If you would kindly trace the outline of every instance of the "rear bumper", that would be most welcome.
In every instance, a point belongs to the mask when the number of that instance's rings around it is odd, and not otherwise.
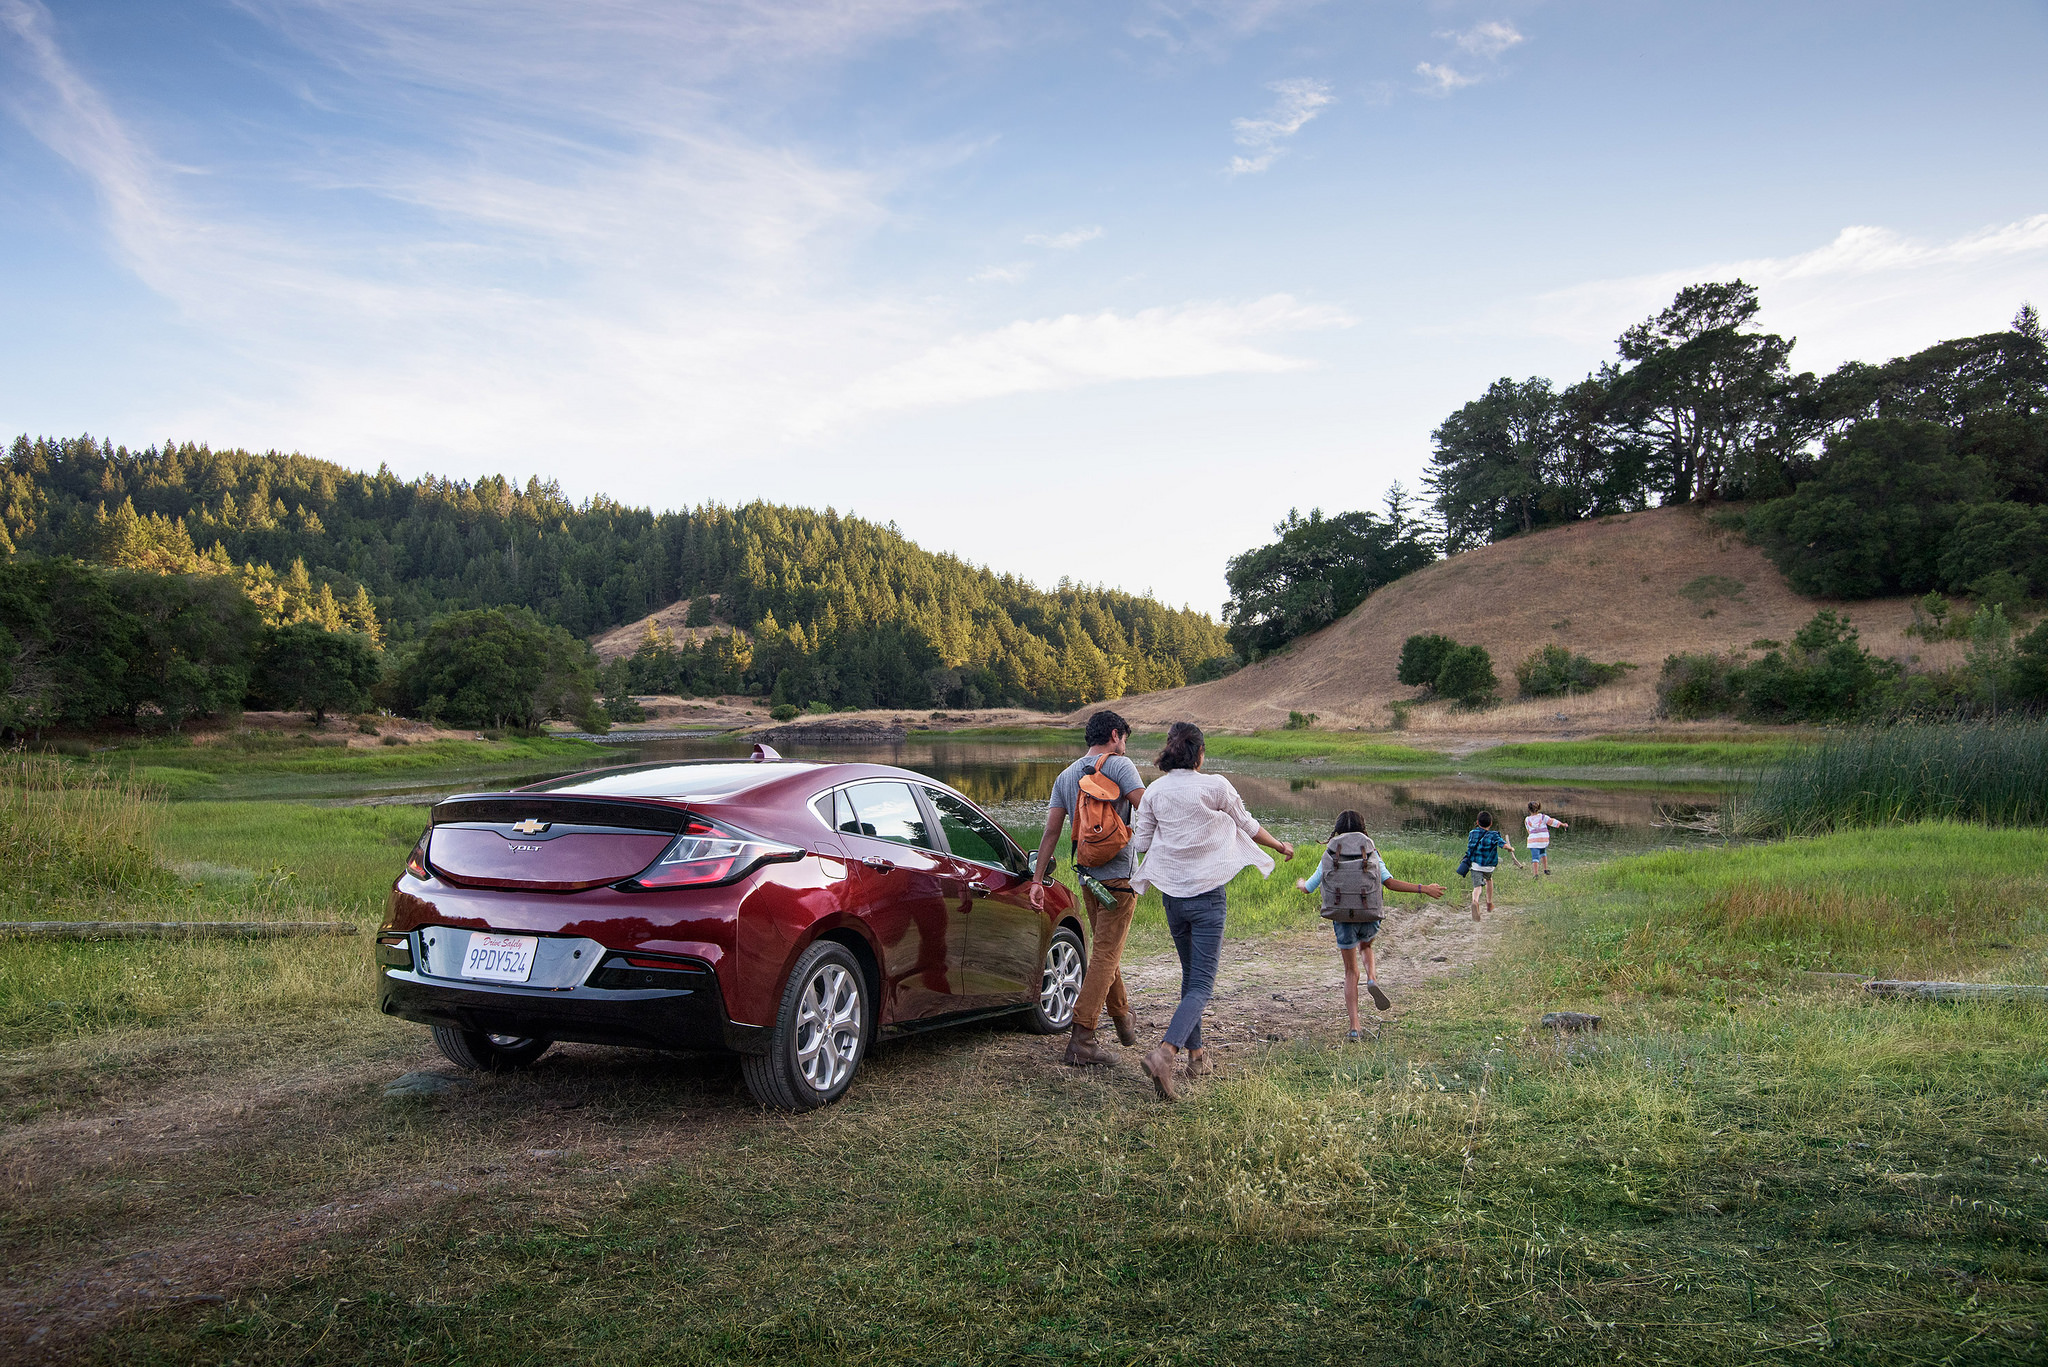
[[[702,973],[702,985],[683,989],[608,990],[588,987],[555,990],[444,979],[397,968],[380,969],[378,1006],[381,1014],[429,1025],[566,1042],[673,1050],[761,1053],[767,1051],[768,1030],[730,1020],[714,972]]]

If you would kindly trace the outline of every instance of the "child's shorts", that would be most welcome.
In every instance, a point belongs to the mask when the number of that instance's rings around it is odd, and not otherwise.
[[[1497,868],[1482,868],[1475,866],[1470,870],[1470,878],[1472,887],[1476,889],[1485,887],[1492,879]]]
[[[1375,939],[1381,928],[1381,920],[1359,922],[1331,921],[1339,949],[1350,949],[1369,943]]]
[[[1532,863],[1545,860],[1548,852],[1547,846],[1531,846],[1528,852],[1528,856]]]

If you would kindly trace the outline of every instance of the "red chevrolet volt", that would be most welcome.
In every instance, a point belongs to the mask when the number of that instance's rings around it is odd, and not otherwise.
[[[1088,954],[1084,917],[1067,889],[1049,886],[1042,912],[1029,904],[1029,859],[995,822],[948,785],[897,767],[764,759],[650,764],[595,771],[503,793],[468,794],[441,801],[393,888],[376,948],[382,1012],[431,1026],[439,1049],[464,1069],[493,1070],[529,1065],[557,1041],[739,1054],[749,1091],[765,1105],[801,1111],[836,1100],[878,1038],[1011,1012],[1029,1029],[1052,1034],[1070,1025]]]

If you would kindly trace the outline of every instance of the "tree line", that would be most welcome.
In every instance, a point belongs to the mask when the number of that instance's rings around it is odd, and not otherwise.
[[[745,692],[835,706],[1073,705],[1177,684],[1230,649],[1221,628],[1204,614],[1065,579],[1052,591],[914,545],[889,524],[761,502],[658,513],[600,497],[575,505],[553,483],[394,477],[386,468],[369,475],[306,457],[170,443],[136,452],[106,441],[19,437],[0,468],[0,555],[21,563],[71,561],[119,575],[148,574],[237,584],[266,629],[305,620],[391,648],[388,671],[397,679],[446,619],[465,612],[500,610],[506,630],[557,629],[573,640],[689,598],[695,623],[721,629],[701,645],[651,641],[607,686],[696,693]],[[454,695],[425,686],[393,696],[421,709]]]
[[[1808,596],[1852,598],[1941,591],[2012,607],[2048,593],[2048,350],[2036,310],[2024,305],[2004,331],[1953,339],[1884,363],[1850,362],[1823,376],[1791,369],[1794,340],[1758,328],[1758,290],[1737,280],[1686,286],[1662,311],[1621,333],[1615,359],[1567,386],[1543,377],[1499,379],[1435,428],[1421,511],[1395,485],[1384,513],[1291,514],[1275,528],[1277,541],[1231,559],[1226,623],[1237,660],[1249,660],[1338,619],[1371,591],[1444,555],[1536,529],[1659,505],[1716,504]]]

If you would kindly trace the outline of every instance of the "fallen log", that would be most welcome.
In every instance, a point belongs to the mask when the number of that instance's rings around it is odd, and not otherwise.
[[[1580,1031],[1597,1029],[1601,1022],[1601,1016],[1578,1012],[1560,1011],[1543,1014],[1539,1025],[1562,1031]]]
[[[24,938],[64,940],[216,938],[257,939],[332,936],[353,936],[359,932],[354,924],[339,922],[254,922],[42,921],[38,922],[0,922],[0,938]]]
[[[2048,1000],[2048,985],[2033,985],[1928,981],[1877,980],[1863,984],[1866,991],[1882,997],[1942,1001],[1990,1000]]]

